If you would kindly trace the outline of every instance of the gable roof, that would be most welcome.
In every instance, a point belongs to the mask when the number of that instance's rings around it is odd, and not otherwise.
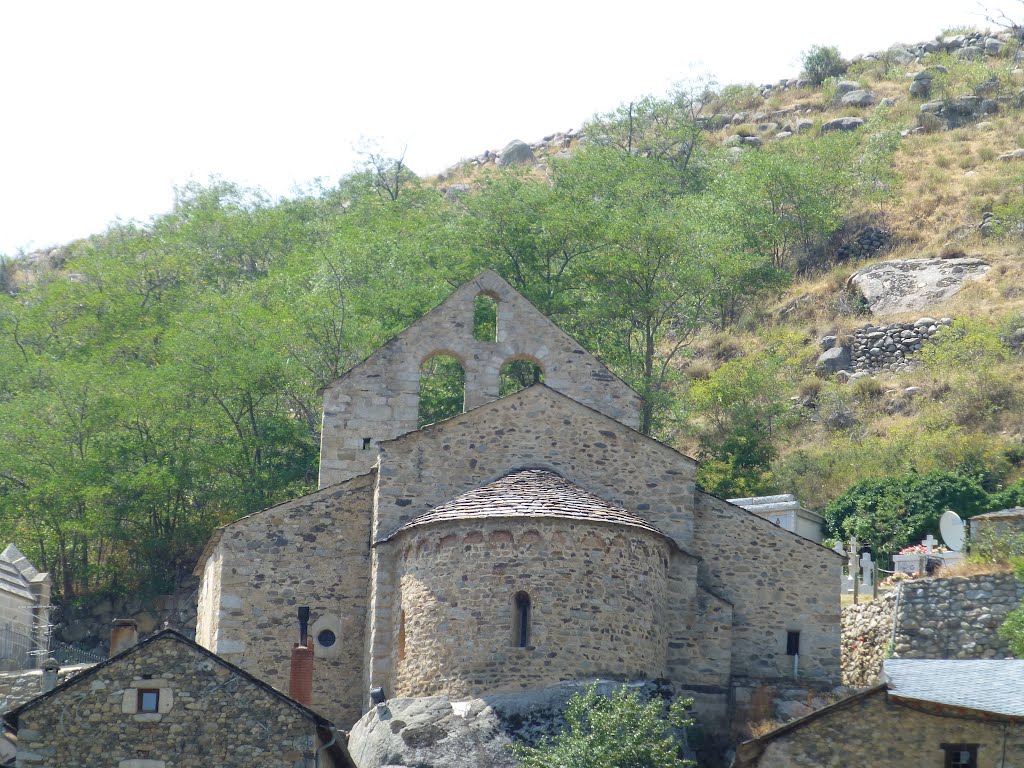
[[[369,471],[300,496],[281,502],[270,507],[247,514],[221,526],[215,528],[201,553],[193,570],[193,575],[202,577],[204,565],[222,538],[224,533],[228,528],[275,510],[279,511],[284,507],[299,502],[312,500],[318,497],[326,497],[344,490],[349,486],[359,487],[359,481],[372,481],[376,476],[378,468],[375,467]]]
[[[969,520],[997,519],[1009,519],[1024,518],[1024,507],[1015,507],[1011,508],[972,516]]]
[[[1007,716],[1024,718],[1024,659],[886,659],[882,665],[890,698],[917,701]]]
[[[205,656],[279,700],[281,704],[295,710],[325,732],[333,734],[336,730],[333,723],[309,708],[258,678],[203,647],[194,641],[172,629],[162,629],[146,639],[69,679],[49,691],[38,696],[3,714],[3,721],[16,732],[21,714],[45,701],[59,696],[65,691],[95,676],[108,667],[115,665],[128,657],[143,652],[149,645],[167,640],[180,643],[192,651]],[[342,759],[341,765],[355,766],[345,748],[338,744],[332,747],[336,756]]]
[[[575,339],[534,306],[528,299],[493,269],[485,268],[458,287],[438,304],[400,332],[386,341],[363,360],[350,368],[323,389],[329,390],[345,380],[369,362],[383,353],[386,348],[398,346],[404,340],[416,334],[418,326],[443,313],[449,304],[459,301],[468,293],[475,295],[481,293],[491,294],[496,291],[507,294],[506,301],[510,295],[522,303],[523,309],[528,309],[534,317],[550,327],[551,332],[563,337],[577,347],[579,352],[587,356],[600,371],[601,377],[605,380],[614,382],[642,402],[642,396],[615,374]]]
[[[886,695],[893,703],[906,706],[918,703],[928,705],[926,711],[948,709],[951,716],[964,716],[972,713],[1016,720],[1024,718],[1024,659],[984,660],[887,659],[882,663],[885,681],[781,726],[764,735],[739,744],[731,768],[743,768],[754,764],[768,743],[821,718],[831,715],[873,695]]]
[[[614,429],[618,429],[626,432],[639,441],[673,455],[691,468],[695,468],[699,462],[674,448],[616,419],[549,386],[543,382],[537,382],[512,394],[490,401],[471,410],[464,411],[442,420],[422,427],[387,440],[381,440],[378,445],[381,450],[386,450],[389,445],[399,445],[457,424],[462,420],[478,417],[489,410],[514,406],[517,399],[549,397],[554,400],[560,400],[584,412]]]
[[[447,521],[516,517],[572,519],[640,528],[664,537],[665,534],[645,520],[621,507],[616,506],[585,490],[556,473],[545,469],[534,468],[513,471],[495,481],[462,494],[403,525],[379,540],[386,541],[409,529]]]

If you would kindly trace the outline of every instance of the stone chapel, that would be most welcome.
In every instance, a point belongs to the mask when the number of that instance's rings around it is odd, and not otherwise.
[[[695,487],[695,461],[638,431],[641,398],[492,271],[484,271],[325,390],[319,490],[218,528],[196,567],[201,579],[197,642],[281,690],[287,690],[290,651],[297,637],[296,609],[308,606],[315,657],[313,707],[348,728],[371,706],[370,690],[389,698],[444,694],[455,697],[538,688],[569,679],[667,680],[677,694],[695,697],[697,719],[713,728],[728,725],[739,687],[790,683],[833,685],[839,683],[839,582],[842,559],[830,550]],[[456,358],[465,372],[465,412],[418,429],[417,421],[421,363],[440,353]],[[539,367],[543,382],[499,398],[499,371],[512,360],[527,360]],[[482,341],[474,336],[474,307],[481,294],[497,303],[496,337]]]

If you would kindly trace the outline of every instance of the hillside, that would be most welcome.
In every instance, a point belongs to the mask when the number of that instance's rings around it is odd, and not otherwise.
[[[466,159],[435,179],[419,179],[394,158],[371,156],[339,185],[280,202],[223,181],[180,189],[174,210],[147,223],[127,223],[47,253],[0,263],[0,433],[0,532],[56,578],[65,599],[97,592],[170,591],[214,526],[315,487],[322,388],[484,266],[493,268],[646,398],[643,429],[702,459],[702,487],[723,497],[787,491],[825,513],[836,537],[855,533],[883,555],[928,532],[947,505],[967,514],[1018,502],[1024,495],[1022,348],[1024,341],[1024,73],[1018,66],[1019,38],[964,30],[841,63],[816,49],[824,68],[774,85],[700,86],[621,105],[575,130]],[[461,409],[460,364],[439,355],[424,362],[421,419],[436,420]],[[881,262],[905,262],[867,290],[852,275]],[[501,382],[505,394],[543,375],[522,361]],[[931,260],[936,284],[912,304],[921,259]]]

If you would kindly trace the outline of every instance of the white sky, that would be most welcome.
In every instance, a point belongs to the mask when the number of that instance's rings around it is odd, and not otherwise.
[[[117,218],[144,220],[171,207],[174,186],[215,175],[281,196],[315,178],[336,179],[351,169],[359,137],[375,138],[392,153],[407,145],[406,161],[419,174],[435,172],[515,138],[532,141],[548,133],[579,126],[585,118],[646,93],[663,94],[675,81],[707,73],[722,83],[773,81],[798,74],[801,51],[815,44],[837,46],[845,57],[877,50],[897,41],[920,42],[958,24],[985,25],[983,6],[974,0],[779,0],[580,2],[421,0],[297,0],[285,1],[103,0],[0,0],[0,254],[47,246],[97,232]],[[1002,0],[1004,10],[1024,18],[1024,0]]]

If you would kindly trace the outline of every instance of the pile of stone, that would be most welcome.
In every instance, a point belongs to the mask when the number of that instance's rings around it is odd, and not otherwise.
[[[841,611],[841,647],[840,660],[843,685],[859,687],[869,686],[875,683],[890,643],[893,625],[895,598],[895,592],[889,592],[876,599],[845,607]]]
[[[839,247],[837,251],[837,258],[841,261],[849,259],[857,259],[871,256],[888,244],[891,234],[888,230],[870,226],[860,231],[852,241]]]
[[[999,99],[982,97],[975,95],[965,95],[950,99],[929,101],[921,105],[918,116],[918,128],[922,130],[951,129],[974,122],[999,110]],[[1008,101],[1011,97],[1003,97],[1003,101]]]
[[[820,375],[835,374],[845,381],[860,374],[871,374],[885,371],[898,372],[909,369],[913,364],[911,357],[916,353],[943,328],[952,324],[952,318],[935,319],[928,317],[923,317],[912,323],[896,323],[885,325],[867,324],[856,330],[848,342],[841,344],[835,335],[823,336],[818,342],[823,351],[817,362],[817,369]]]
[[[912,363],[908,358],[916,352],[941,329],[953,323],[951,318],[934,319],[929,317],[923,317],[912,323],[898,323],[887,325],[866,324],[855,332],[851,344],[851,356],[854,370],[872,373],[886,371],[897,372],[908,369]]]

